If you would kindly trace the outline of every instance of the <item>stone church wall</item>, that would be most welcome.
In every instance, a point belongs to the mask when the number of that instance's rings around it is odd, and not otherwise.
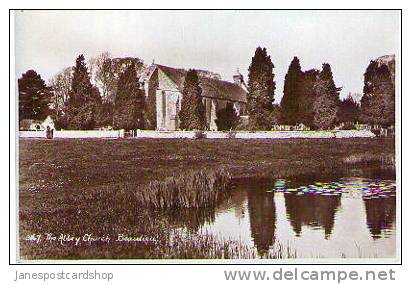
[[[155,129],[160,130],[165,130],[174,131],[179,129],[179,125],[178,114],[181,108],[182,95],[176,83],[169,78],[161,69],[156,69],[149,80],[148,93],[148,98],[155,98],[153,103],[155,104],[155,116],[156,125]],[[217,126],[215,121],[217,118],[217,111],[226,107],[228,101],[204,96],[203,101],[206,111],[206,115],[207,129],[213,131],[217,130]],[[245,104],[238,102],[234,102],[234,106],[240,116],[243,113],[245,109]]]

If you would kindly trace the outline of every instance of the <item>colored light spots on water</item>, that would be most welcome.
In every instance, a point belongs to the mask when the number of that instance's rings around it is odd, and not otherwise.
[[[350,197],[360,197],[364,199],[369,199],[392,198],[396,196],[396,185],[394,180],[365,179],[360,178],[350,179],[344,178],[336,181],[326,182],[317,181],[307,184],[299,184],[294,181],[289,180],[279,179],[274,182],[274,187],[267,192],[278,192],[291,193],[299,196],[303,196],[307,194],[314,194],[326,196],[337,196],[342,195]]]

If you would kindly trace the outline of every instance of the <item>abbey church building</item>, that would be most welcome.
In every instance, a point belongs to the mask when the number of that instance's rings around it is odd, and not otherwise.
[[[153,98],[149,101],[155,102],[156,120],[156,130],[167,130],[171,131],[179,129],[179,123],[178,114],[181,107],[182,95],[183,86],[187,70],[174,68],[156,64],[152,64],[149,68],[147,76],[144,80],[144,85],[146,96]],[[246,89],[242,75],[238,71],[233,77],[233,82],[223,81],[218,74],[212,73],[207,71],[197,70],[197,72],[202,90],[203,102],[206,108],[206,117],[209,130],[217,130],[217,126],[215,122],[218,110],[226,107],[227,103],[232,103],[239,116],[245,114],[246,100]]]

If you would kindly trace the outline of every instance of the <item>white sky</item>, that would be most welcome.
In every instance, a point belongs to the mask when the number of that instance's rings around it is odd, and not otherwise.
[[[232,75],[238,66],[246,79],[251,59],[257,46],[266,47],[275,66],[275,78],[277,83],[276,100],[278,104],[283,91],[284,76],[294,55],[299,57],[303,70],[314,68],[321,68],[322,63],[327,62],[331,64],[336,84],[343,87],[342,94],[346,96],[350,92],[362,92],[363,82],[363,74],[370,60],[386,54],[398,54],[399,46],[399,11],[394,11],[25,11],[16,13],[15,35],[16,57],[16,72],[18,77],[28,69],[34,69],[46,80],[65,67],[74,65],[75,59],[82,52],[87,60],[105,51],[109,52],[114,56],[130,56],[142,58],[146,64],[150,64],[154,58],[156,63],[176,67],[204,69],[220,73],[225,80],[232,81]]]

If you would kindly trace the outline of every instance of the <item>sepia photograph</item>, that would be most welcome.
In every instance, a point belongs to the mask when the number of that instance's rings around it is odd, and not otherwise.
[[[399,169],[401,158],[401,10],[15,10],[14,15],[14,70],[16,122],[16,193],[16,247],[12,249],[19,263],[48,263],[95,261],[106,263],[134,262],[143,263],[297,263],[399,263],[401,256],[401,173]]]

